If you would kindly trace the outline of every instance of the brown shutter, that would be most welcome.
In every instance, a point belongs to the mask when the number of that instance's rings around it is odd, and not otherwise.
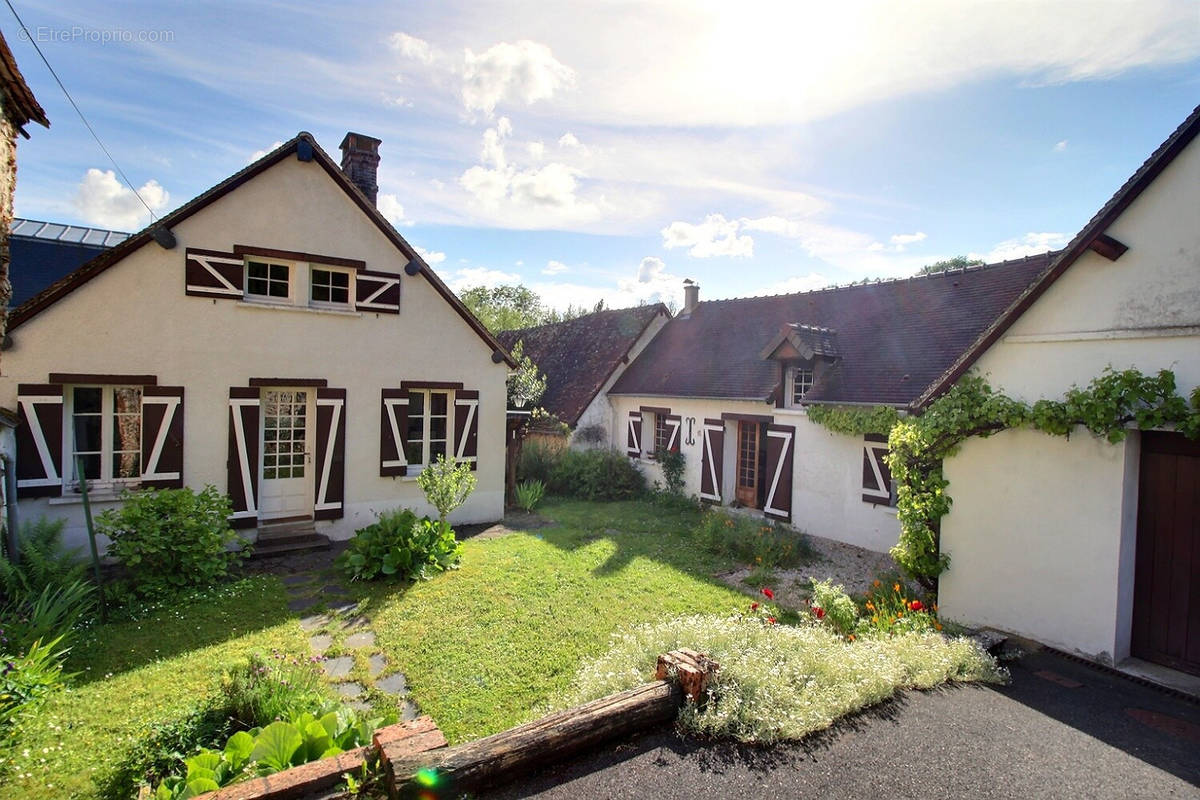
[[[64,386],[57,384],[18,384],[19,425],[16,430],[17,494],[19,498],[61,496],[63,487],[62,463],[64,446],[63,436],[64,414]]]
[[[791,521],[792,501],[792,480],[795,438],[795,427],[768,423],[766,427],[766,468],[763,476],[766,482],[766,492],[763,510],[765,515],[785,521]]]
[[[700,498],[718,503],[722,501],[723,460],[724,444],[724,422],[719,419],[705,419],[702,429],[701,478]]]
[[[864,443],[862,469],[862,501],[877,505],[892,505],[890,470],[884,458],[888,452],[887,437],[879,434],[866,434]]]
[[[185,252],[185,291],[186,295],[230,299],[239,299],[243,297],[244,271],[244,262],[242,257],[232,253],[188,248]]]
[[[455,394],[455,460],[470,462],[472,470],[477,470],[477,449],[479,408],[479,391],[459,390]]]
[[[406,449],[406,441],[408,422],[408,400],[409,394],[407,390],[386,388],[381,391],[380,453],[380,475],[384,477],[403,476],[407,474]]]
[[[144,386],[142,396],[142,408],[141,455],[142,467],[141,486],[148,488],[183,488],[183,439],[184,387]]]
[[[678,415],[663,414],[663,418],[669,432],[668,437],[668,443],[666,449],[670,452],[676,453],[680,452],[681,446],[681,437],[682,417]]]
[[[345,480],[346,389],[316,388],[316,427],[315,492],[314,519],[336,519],[344,516]]]
[[[355,306],[357,310],[399,314],[400,290],[400,278],[398,274],[373,272],[359,269],[355,279],[356,291]]]
[[[642,416],[641,411],[631,411],[628,416],[627,429],[627,447],[626,451],[628,456],[635,458],[641,458]]]
[[[258,510],[257,506],[259,473],[260,389],[253,387],[231,387],[229,391],[230,404],[227,469],[228,473],[228,491],[234,512],[230,523],[235,527],[252,527],[257,524]]]

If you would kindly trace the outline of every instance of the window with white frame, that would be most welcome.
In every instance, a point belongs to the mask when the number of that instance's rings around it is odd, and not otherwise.
[[[349,306],[351,301],[351,275],[349,271],[317,266],[313,266],[310,271],[310,302],[315,305],[330,305],[344,307]]]
[[[813,370],[809,367],[793,367],[791,370],[791,404],[798,405],[802,403],[805,396],[811,389],[813,385]]]
[[[292,269],[289,265],[256,261],[247,261],[246,268],[245,294],[248,298],[278,302],[286,302],[291,296],[291,275]]]
[[[671,429],[667,424],[665,415],[660,413],[654,413],[653,438],[653,444],[652,455],[657,453],[661,450],[669,450]]]
[[[75,386],[67,392],[70,423],[68,427],[69,444],[66,448],[70,458],[64,470],[69,482],[77,484],[82,479],[111,484],[134,482],[141,476],[141,411],[142,389],[136,386]],[[82,474],[76,470],[77,459],[82,459]]]
[[[431,389],[413,389],[409,392],[408,415],[408,426],[406,438],[406,461],[411,466],[427,465],[435,462],[439,455],[453,456],[448,446],[452,426],[451,411],[453,405],[450,391]]]

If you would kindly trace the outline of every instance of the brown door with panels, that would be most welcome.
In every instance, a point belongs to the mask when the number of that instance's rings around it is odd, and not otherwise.
[[[1200,442],[1194,442],[1177,433],[1145,432],[1142,440],[1131,652],[1133,656],[1195,674],[1200,674]]]
[[[740,421],[738,424],[736,500],[746,507],[757,507],[759,491],[759,424],[754,422]]]

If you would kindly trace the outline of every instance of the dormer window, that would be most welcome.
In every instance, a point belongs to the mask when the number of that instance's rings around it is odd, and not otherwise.
[[[814,378],[812,368],[797,366],[790,369],[791,377],[791,387],[790,396],[792,405],[801,405],[805,396],[812,387]]]

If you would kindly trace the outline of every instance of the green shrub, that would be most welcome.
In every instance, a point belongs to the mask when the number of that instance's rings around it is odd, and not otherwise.
[[[811,578],[811,594],[810,607],[815,618],[828,625],[841,635],[848,636],[855,633],[859,619],[859,609],[840,584],[835,586],[830,578],[819,582]]]
[[[545,492],[545,487],[542,481],[535,480],[525,481],[517,485],[515,490],[516,494],[517,505],[527,512],[531,512],[542,499]]]
[[[303,661],[276,651],[269,657],[256,653],[251,655],[248,663],[230,671],[222,683],[224,705],[232,717],[247,727],[267,724],[276,720],[288,718],[308,709],[318,708],[331,700],[315,660]]]
[[[150,726],[147,736],[139,741],[128,751],[114,771],[106,776],[98,789],[99,796],[105,800],[129,800],[136,795],[140,785],[156,785],[178,768],[184,759],[205,748],[216,748],[222,746],[232,733],[233,721],[226,710],[210,702],[196,707],[176,718]]]
[[[613,635],[610,651],[583,667],[571,692],[560,700],[564,708],[642,684],[653,674],[657,655],[683,646],[707,654],[721,665],[704,704],[686,703],[679,719],[683,728],[699,734],[763,743],[796,739],[829,726],[834,720],[892,696],[897,690],[910,687],[926,689],[948,681],[1003,681],[1006,673],[970,639],[949,640],[939,635],[913,633],[848,641],[823,625],[771,625],[756,617],[693,616],[639,626]]]
[[[366,719],[345,706],[324,707],[316,713],[302,712],[264,726],[234,733],[219,750],[204,750],[184,760],[184,772],[167,778],[156,788],[155,800],[176,800],[194,797],[250,777],[267,775],[369,744],[376,729],[396,722],[395,715]]]
[[[424,469],[417,478],[417,482],[431,505],[438,511],[440,522],[444,523],[451,512],[462,505],[475,488],[476,480],[471,463],[448,460],[443,453],[438,457],[437,461]]]
[[[590,500],[618,500],[631,499],[642,496],[646,493],[645,475],[625,456],[612,450],[591,450],[587,451],[565,450],[551,472],[548,488],[552,493]]]
[[[175,595],[188,587],[208,585],[227,577],[231,569],[243,559],[248,542],[233,531],[227,523],[232,511],[229,499],[212,486],[208,486],[199,494],[189,489],[149,490],[123,493],[121,509],[104,511],[97,520],[97,530],[112,539],[107,552],[120,560],[130,574],[133,590],[144,597],[163,597]]]
[[[561,459],[565,448],[551,445],[541,440],[531,440],[525,442],[522,446],[517,468],[517,476],[519,481],[539,481],[546,485],[550,483],[551,475],[555,467]]]
[[[346,550],[338,557],[336,564],[352,580],[372,580],[383,577],[426,579],[441,571],[456,568],[461,558],[461,547],[448,523],[425,518],[419,519],[411,510],[400,509],[382,513],[376,522],[357,531]]]
[[[601,424],[591,424],[577,429],[574,434],[574,441],[591,446],[598,446],[604,443],[607,437],[607,431]]]
[[[35,641],[57,640],[63,649],[68,649],[74,636],[76,623],[91,611],[94,605],[94,585],[83,581],[76,580],[65,585],[51,583],[44,586],[39,594],[26,599],[12,602],[0,609],[0,647],[7,648],[11,652],[23,652]]]
[[[19,563],[14,563],[10,554],[0,554],[0,597],[12,601],[26,600],[40,595],[48,585],[63,586],[84,578],[88,566],[78,549],[66,549],[61,542],[65,520],[42,517],[35,522],[23,524],[19,533]]]
[[[886,576],[874,580],[863,601],[864,614],[859,629],[864,633],[871,632],[888,635],[912,632],[928,632],[941,631],[943,627],[937,617],[937,603],[927,603],[918,598],[903,581],[892,576]]]
[[[661,469],[665,483],[663,490],[667,495],[683,496],[685,483],[684,475],[685,459],[681,451],[670,451],[660,448],[655,452],[655,458]]]
[[[63,686],[67,676],[63,676],[63,662],[66,652],[58,638],[47,642],[35,641],[20,655],[0,655],[0,749],[11,745],[16,741],[22,723],[34,714],[46,697]],[[12,653],[5,648],[0,653]]]
[[[710,509],[703,514],[692,534],[698,545],[712,553],[729,557],[753,567],[778,568],[790,568],[813,562],[818,557],[806,534],[771,521]]]

